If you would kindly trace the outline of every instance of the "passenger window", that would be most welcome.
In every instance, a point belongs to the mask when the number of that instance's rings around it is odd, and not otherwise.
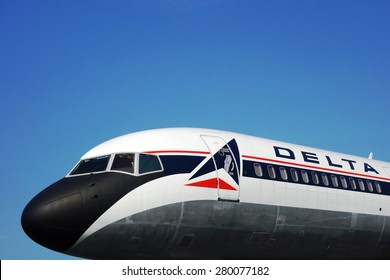
[[[140,154],[139,159],[139,173],[142,174],[151,172],[158,171],[162,170],[162,168],[159,160],[157,156],[145,154]]]
[[[297,171],[295,169],[291,169],[290,171],[292,179],[294,182],[298,182],[298,180],[299,180]]]
[[[324,173],[321,174],[322,181],[325,186],[329,186],[329,183],[328,176]]]
[[[378,193],[382,193],[381,187],[379,182],[375,182],[375,186]]]
[[[357,189],[356,183],[354,179],[355,178],[349,178],[350,184],[352,189],[355,190]]]
[[[111,168],[112,170],[116,170],[125,172],[130,173],[134,173],[134,154],[116,154]]]
[[[341,183],[343,188],[347,189],[348,187],[346,179],[344,176],[342,176],[340,177]]]
[[[368,190],[371,192],[373,192],[373,186],[371,181],[367,180],[366,182],[368,187]]]
[[[358,181],[359,187],[361,191],[365,191],[365,187],[364,182],[362,179],[358,179]]]
[[[287,168],[281,167],[280,168],[280,173],[283,180],[288,180],[288,175],[286,169]]]
[[[331,180],[334,187],[338,187],[339,185],[338,179],[337,176],[332,174],[331,176]]]
[[[307,171],[303,170],[301,172],[302,178],[305,183],[309,183],[309,179]]]
[[[314,184],[318,185],[319,184],[319,180],[318,176],[316,172],[311,172],[312,179],[314,183]]]
[[[276,175],[274,167],[272,165],[268,165],[267,167],[268,171],[268,174],[270,178],[275,179],[276,177]]]
[[[256,176],[261,177],[263,176],[263,173],[261,165],[258,163],[254,163],[254,168]]]

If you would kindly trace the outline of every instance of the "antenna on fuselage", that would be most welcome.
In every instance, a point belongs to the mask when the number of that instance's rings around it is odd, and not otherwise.
[[[369,160],[373,159],[373,152],[369,152],[371,153],[369,154],[368,159],[371,159]]]

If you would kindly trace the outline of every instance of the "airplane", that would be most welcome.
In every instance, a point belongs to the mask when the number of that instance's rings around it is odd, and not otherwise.
[[[22,213],[21,224],[26,234],[35,242],[57,252],[88,259],[328,259],[390,259],[390,163],[372,159],[372,154],[365,158],[230,132],[209,129],[189,128],[165,128],[132,133],[106,141],[87,152],[65,177],[54,183],[35,196],[27,205]]]

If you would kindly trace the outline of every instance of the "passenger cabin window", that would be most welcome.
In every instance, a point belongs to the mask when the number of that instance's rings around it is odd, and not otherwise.
[[[139,173],[141,174],[159,171],[163,170],[159,160],[157,156],[145,154],[140,154],[139,161]]]
[[[336,175],[331,175],[331,178],[332,184],[334,187],[338,187],[339,185],[338,179]]]
[[[365,191],[365,187],[364,182],[362,179],[358,179],[358,181],[359,187],[361,191]]]
[[[288,176],[287,171],[285,167],[281,167],[279,168],[281,176],[283,180],[288,180]]]
[[[89,173],[100,172],[105,171],[107,167],[110,157],[108,154],[107,156],[103,156],[89,159],[81,160],[77,166],[71,171],[70,175],[91,174]]]
[[[312,179],[314,183],[314,184],[318,185],[319,184],[319,180],[318,176],[316,172],[311,172]]]
[[[373,185],[371,181],[367,180],[366,183],[367,181],[368,190],[371,192],[373,192]]]
[[[348,188],[347,181],[345,177],[343,176],[340,177],[341,181],[342,187],[346,189]]]
[[[299,181],[298,172],[297,173],[296,169],[291,169],[290,171],[292,179],[294,182],[298,182]]]
[[[379,182],[375,182],[376,191],[379,193],[382,193],[381,187]]]
[[[112,165],[111,170],[124,171],[122,172],[132,173],[133,175],[134,171],[134,154],[130,153],[132,154],[116,154]]]
[[[301,172],[302,178],[305,183],[309,183],[309,179],[307,171],[303,170],[301,170]]]
[[[261,165],[258,163],[254,163],[254,168],[256,176],[261,177],[263,176],[263,173]]]
[[[275,179],[276,177],[276,175],[274,167],[272,165],[268,165],[267,167],[268,171],[268,174],[270,178]]]
[[[357,189],[356,182],[354,178],[349,178],[350,184],[352,189],[355,190]]]
[[[322,181],[325,186],[329,186],[329,180],[327,174],[323,173],[321,175]]]

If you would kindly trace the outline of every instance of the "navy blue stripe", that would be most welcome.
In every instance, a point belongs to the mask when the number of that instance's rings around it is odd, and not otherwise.
[[[390,196],[390,183],[369,179],[362,177],[351,176],[347,175],[343,175],[322,171],[316,171],[309,169],[300,168],[268,163],[255,161],[243,160],[243,176],[253,178],[267,180],[278,181],[286,183],[290,183],[306,185],[310,185],[314,187],[320,187],[336,189],[346,191],[350,191],[367,193]],[[256,175],[254,164],[261,164],[262,176]],[[274,166],[276,178],[271,178],[267,168],[269,166]],[[295,169],[298,173],[298,181],[296,182],[292,180],[291,169]],[[331,175],[336,176],[338,181],[339,185],[338,187],[334,187],[331,180]],[[285,168],[287,172],[287,180],[284,180],[281,175],[280,168],[283,167]],[[303,180],[301,173],[302,171],[306,171],[308,175],[309,180],[306,184]],[[365,189],[363,192],[360,188],[358,183],[358,179],[363,180],[365,185]],[[328,186],[325,185],[322,179],[321,174],[326,174],[329,182]],[[316,173],[319,180],[319,184],[315,184],[312,177],[312,172]],[[341,181],[341,177],[345,177],[347,181],[347,188],[343,188]],[[354,179],[356,184],[356,189],[352,189],[350,181],[350,177]],[[367,181],[371,181],[373,188],[373,192],[370,192],[367,185]],[[374,182],[379,182],[381,189],[381,193],[378,193]]]
[[[167,176],[177,174],[181,174],[190,173],[206,158],[203,156],[199,156],[179,155],[161,155],[159,156],[162,162],[164,169],[164,175]]]

